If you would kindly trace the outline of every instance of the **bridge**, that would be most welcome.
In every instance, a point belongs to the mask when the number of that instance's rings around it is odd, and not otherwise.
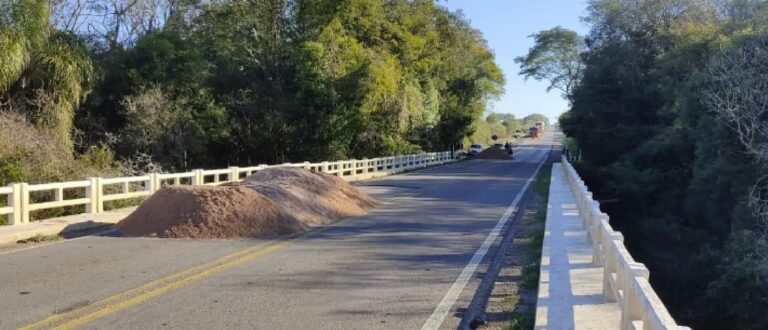
[[[268,329],[442,329],[483,327],[489,316],[488,307],[512,241],[534,184],[543,168],[552,165],[535,313],[536,329],[680,329],[650,286],[648,269],[633,259],[622,243],[622,234],[611,229],[610,222],[567,159],[561,156],[561,135],[548,132],[540,141],[527,140],[515,148],[514,160],[458,160],[449,152],[333,162],[286,164],[276,166],[302,167],[343,177],[385,204],[364,216],[349,218],[292,237],[227,240],[185,240],[125,237],[107,227],[129,214],[134,208],[109,209],[117,202],[147,197],[167,184],[215,185],[239,180],[267,165],[119,178],[91,178],[81,181],[35,185],[16,183],[0,189],[10,202],[0,212],[8,216],[8,225],[0,227],[0,241],[5,243],[0,259],[0,329],[103,329],[107,328],[166,329],[253,328]],[[82,204],[84,213],[31,222],[30,215],[35,211]],[[24,247],[12,242],[39,235],[63,234],[77,232],[79,237]],[[30,193],[48,191],[53,199],[42,201],[30,199]],[[68,197],[71,189],[84,191],[82,196]]]

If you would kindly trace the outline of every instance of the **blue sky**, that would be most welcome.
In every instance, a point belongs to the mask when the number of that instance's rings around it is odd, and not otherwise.
[[[579,20],[586,14],[586,2],[582,0],[441,0],[441,4],[453,10],[461,10],[474,27],[482,31],[490,47],[494,50],[497,62],[505,74],[506,79],[505,94],[490,106],[491,111],[506,113],[513,113],[519,118],[534,112],[545,114],[553,120],[567,109],[567,102],[563,100],[558,91],[546,92],[547,83],[530,80],[526,81],[519,74],[519,67],[514,61],[515,57],[524,55],[533,44],[533,40],[527,37],[536,32],[554,27],[559,25],[585,35],[589,28]]]

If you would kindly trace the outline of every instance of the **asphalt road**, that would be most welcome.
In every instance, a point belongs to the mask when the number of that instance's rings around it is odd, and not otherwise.
[[[541,144],[525,145],[516,149],[515,159],[510,161],[473,160],[360,183],[360,187],[386,203],[366,216],[347,219],[293,239],[257,240],[180,240],[94,236],[64,241],[27,250],[0,254],[0,329],[26,328],[143,329],[421,329],[439,305],[537,167],[548,154],[548,135]],[[450,312],[437,324],[441,329],[457,328],[462,309],[468,305],[485,267],[482,263],[453,301],[443,302]]]

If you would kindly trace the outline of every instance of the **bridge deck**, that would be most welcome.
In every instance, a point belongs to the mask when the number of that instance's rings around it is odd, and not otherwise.
[[[542,251],[541,270],[535,329],[620,329],[621,312],[617,303],[606,303],[602,293],[603,267],[593,265],[592,258],[593,252],[577,208],[575,198],[570,190],[560,163],[554,163],[552,172],[544,242]]]

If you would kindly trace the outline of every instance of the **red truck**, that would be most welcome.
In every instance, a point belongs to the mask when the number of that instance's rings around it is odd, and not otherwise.
[[[529,137],[535,139],[539,137],[539,128],[534,126],[529,128]]]

